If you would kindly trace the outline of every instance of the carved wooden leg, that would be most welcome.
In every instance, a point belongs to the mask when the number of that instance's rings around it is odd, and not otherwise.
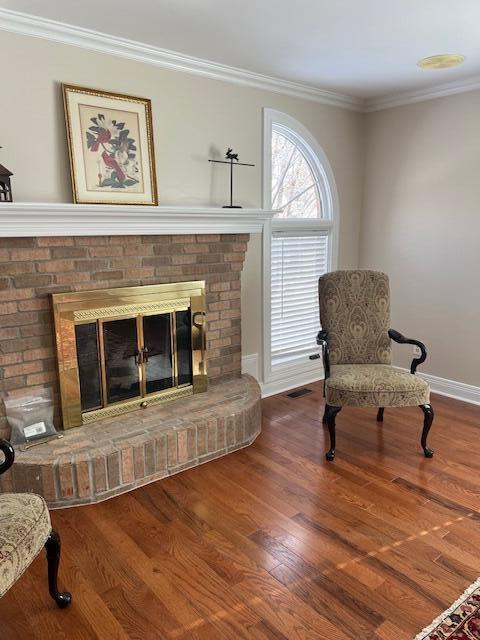
[[[328,405],[326,405],[325,408],[324,413],[322,418],[322,422],[323,424],[327,424],[327,409]]]
[[[325,420],[328,427],[330,438],[330,450],[326,454],[326,459],[329,461],[333,461],[335,456],[336,438],[336,431],[335,420],[336,416],[341,409],[341,407],[329,405],[327,404],[325,408]]]
[[[384,418],[384,407],[379,407],[377,415],[377,422],[383,422]]]
[[[58,592],[57,581],[58,571],[60,560],[61,544],[59,535],[53,528],[46,542],[45,547],[47,556],[48,568],[48,576],[49,592],[59,608],[65,608],[71,603],[71,594],[68,592]]]
[[[431,427],[434,417],[434,412],[432,407],[430,404],[420,405],[420,407],[424,414],[424,424],[421,439],[421,445],[424,451],[425,458],[433,458],[433,450],[427,447],[427,437]]]

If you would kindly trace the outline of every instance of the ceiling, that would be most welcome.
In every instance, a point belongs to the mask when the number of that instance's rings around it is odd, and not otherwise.
[[[136,0],[131,3],[108,0],[82,0],[78,2],[63,0],[0,0],[0,7],[58,21],[262,74],[370,100],[403,92],[430,88],[440,84],[460,81],[480,76],[480,3],[476,0],[305,0]],[[465,54],[466,62],[457,68],[427,72],[415,65],[420,58],[445,52]]]

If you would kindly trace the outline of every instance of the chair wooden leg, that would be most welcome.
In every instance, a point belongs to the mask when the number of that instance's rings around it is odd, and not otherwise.
[[[379,407],[377,414],[377,422],[383,422],[384,418],[384,407]]]
[[[58,590],[57,581],[58,571],[60,560],[61,544],[59,535],[53,528],[45,544],[48,566],[48,576],[49,592],[59,608],[65,608],[70,604],[72,598],[70,592],[59,592]]]
[[[420,405],[420,407],[424,414],[424,424],[421,439],[421,445],[423,449],[426,458],[432,458],[434,453],[432,449],[428,448],[427,443],[427,437],[431,427],[434,417],[434,412],[432,407],[430,404]]]
[[[329,461],[333,461],[335,457],[336,437],[336,429],[335,420],[336,416],[341,409],[341,407],[326,404],[325,409],[324,420],[328,427],[330,438],[330,448],[326,455],[326,459]]]

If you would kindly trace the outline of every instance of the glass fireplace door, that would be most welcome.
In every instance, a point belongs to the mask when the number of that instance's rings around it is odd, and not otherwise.
[[[100,319],[93,323],[81,323],[76,326],[76,342],[82,412],[94,411],[115,404],[144,398],[177,387],[192,385],[191,313],[190,309],[145,315],[140,314],[127,317]]]
[[[81,401],[81,411],[91,411],[102,407],[102,386],[101,381],[102,377],[99,357],[98,336],[98,327],[97,322],[78,323],[75,327],[75,334]]]
[[[141,396],[141,389],[140,385],[141,373],[139,369],[139,345],[137,329],[137,321],[135,317],[104,321],[100,322],[100,333],[103,350],[103,366],[104,404],[111,404]]]
[[[145,384],[144,394],[152,394],[175,386],[174,365],[175,356],[174,349],[174,336],[172,330],[172,313],[144,316],[142,317],[144,378]]]
[[[205,318],[206,306],[204,281],[182,282],[53,294],[53,303],[62,412],[64,428],[72,428],[116,415],[205,391],[207,387],[206,340]]]

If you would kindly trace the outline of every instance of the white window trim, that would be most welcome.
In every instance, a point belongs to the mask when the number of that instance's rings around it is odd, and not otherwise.
[[[264,108],[263,137],[263,209],[272,210],[271,185],[272,176],[271,155],[272,125],[282,125],[296,133],[304,142],[307,157],[314,162],[317,173],[325,178],[320,181],[319,187],[322,199],[324,218],[320,219],[287,220],[275,219],[266,222],[263,234],[263,358],[263,388],[267,395],[312,382],[323,378],[322,364],[317,360],[278,366],[272,372],[271,353],[271,251],[272,233],[284,230],[288,232],[299,231],[329,230],[330,234],[329,257],[329,270],[337,269],[338,251],[338,235],[340,214],[337,188],[332,168],[324,151],[312,134],[298,121],[285,113],[269,108]]]

